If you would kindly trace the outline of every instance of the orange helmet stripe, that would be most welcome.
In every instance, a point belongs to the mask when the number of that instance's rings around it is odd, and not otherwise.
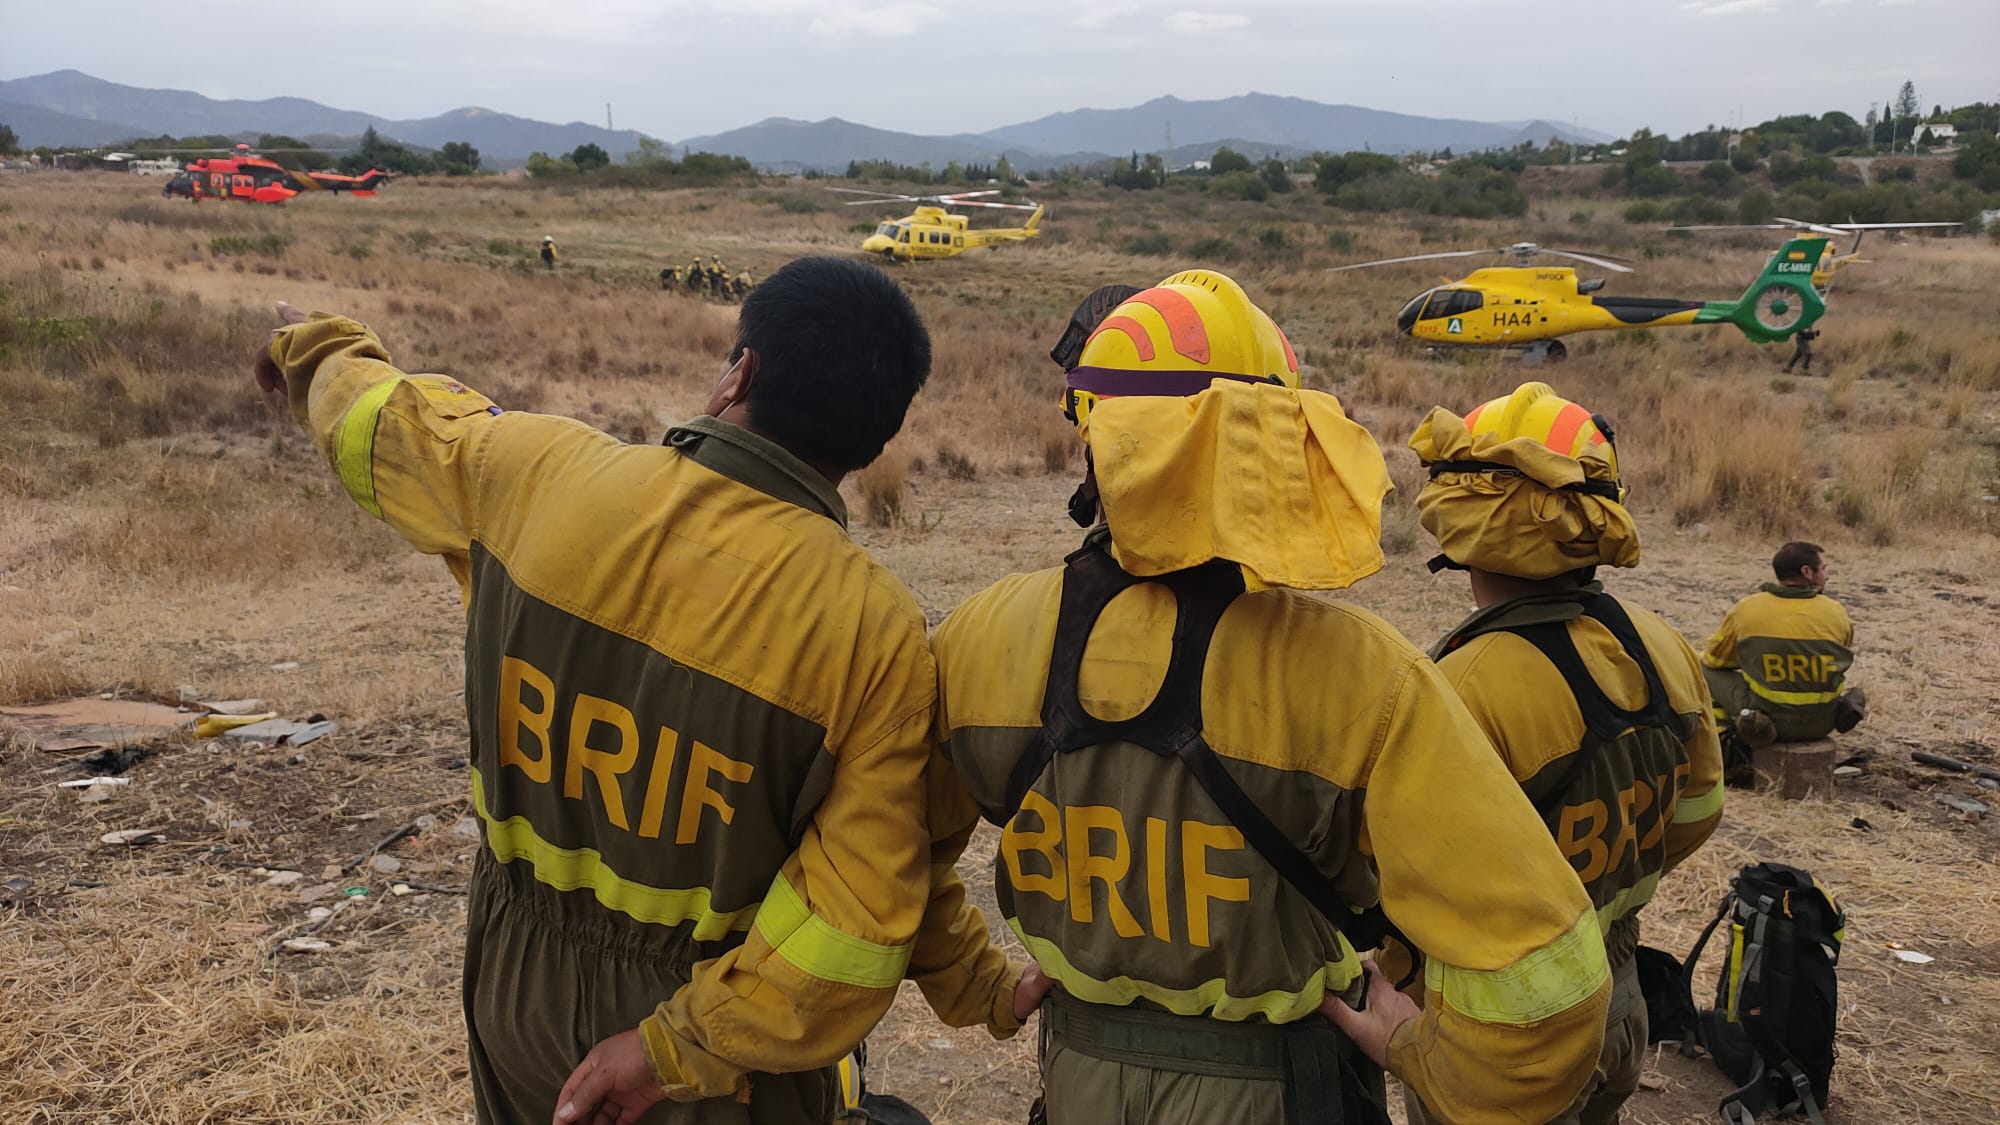
[[[1123,332],[1133,341],[1137,358],[1142,361],[1152,361],[1155,357],[1155,350],[1149,333],[1143,325],[1128,316],[1113,316],[1104,320],[1092,334],[1092,338],[1104,332],[1114,330]]]
[[[1467,429],[1470,431],[1476,427],[1478,419],[1486,408],[1486,404],[1483,403],[1479,406],[1474,408],[1471,412],[1467,414],[1464,420]]]
[[[1293,348],[1288,339],[1280,328],[1278,333],[1289,371],[1295,373],[1299,372],[1299,363]]]
[[[1173,348],[1181,356],[1204,365],[1210,361],[1210,347],[1207,333],[1198,310],[1185,295],[1170,289],[1158,287],[1140,292],[1129,300],[1134,303],[1144,304],[1158,312],[1167,326]],[[1142,359],[1150,359],[1151,355],[1142,355]]]
[[[1552,450],[1565,456],[1572,456],[1575,442],[1582,427],[1590,422],[1590,411],[1575,403],[1569,403],[1560,411],[1551,427],[1546,444]]]

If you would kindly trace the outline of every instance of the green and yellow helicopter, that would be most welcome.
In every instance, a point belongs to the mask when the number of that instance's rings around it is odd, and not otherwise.
[[[1533,258],[1546,255],[1568,258],[1614,272],[1630,273],[1633,267],[1611,258],[1519,242],[1505,248],[1429,253],[1335,267],[1331,272],[1408,262],[1498,254],[1513,255],[1517,264],[1476,269],[1464,278],[1428,289],[1408,301],[1397,316],[1398,332],[1431,346],[1523,349],[1529,362],[1558,362],[1568,354],[1561,337],[1580,332],[1709,324],[1733,324],[1755,343],[1779,342],[1812,325],[1827,307],[1813,279],[1831,245],[1816,231],[1792,238],[1778,249],[1738,299],[1728,301],[1603,295],[1604,278],[1580,279],[1574,267],[1535,264]]]

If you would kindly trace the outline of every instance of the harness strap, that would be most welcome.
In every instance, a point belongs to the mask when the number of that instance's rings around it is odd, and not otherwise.
[[[1401,936],[1378,907],[1367,911],[1350,910],[1334,884],[1244,792],[1202,736],[1201,690],[1207,653],[1220,618],[1245,588],[1240,568],[1222,560],[1158,577],[1140,578],[1124,572],[1101,546],[1088,545],[1067,557],[1056,630],[1044,692],[1041,729],[1011,771],[999,826],[1010,822],[1031,787],[1056,756],[1113,741],[1134,743],[1161,757],[1177,758],[1250,846],[1360,950],[1376,948],[1386,935]],[[1124,720],[1102,720],[1085,711],[1077,689],[1087,641],[1105,607],[1121,592],[1146,581],[1164,585],[1175,595],[1177,616],[1168,668],[1150,704],[1137,715]]]
[[[1429,462],[1426,466],[1431,480],[1446,472],[1526,476],[1519,469],[1502,463],[1475,460]],[[1616,502],[1620,500],[1620,487],[1615,480],[1588,478],[1579,482],[1558,486],[1555,490],[1576,492],[1602,497]]]

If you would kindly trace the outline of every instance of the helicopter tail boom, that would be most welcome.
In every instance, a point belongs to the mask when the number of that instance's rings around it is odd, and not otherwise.
[[[1813,284],[1814,271],[1818,268],[1824,240],[1816,237],[1790,239],[1771,256],[1760,273],[1736,301],[1709,301],[1694,319],[1695,323],[1731,322],[1755,343],[1777,343],[1812,325],[1825,312],[1825,302]]]

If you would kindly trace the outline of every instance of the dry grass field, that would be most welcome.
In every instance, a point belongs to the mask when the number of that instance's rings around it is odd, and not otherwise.
[[[802,183],[668,192],[547,190],[509,182],[397,183],[374,201],[308,196],[282,208],[160,201],[154,184],[102,173],[0,177],[0,707],[75,695],[259,697],[287,716],[329,715],[341,731],[298,751],[179,741],[144,758],[110,800],[87,804],[56,784],[61,756],[0,744],[0,1117],[21,1122],[469,1122],[456,980],[470,842],[451,830],[465,813],[459,603],[449,578],[355,508],[247,369],[274,300],[355,315],[378,328],[404,367],[448,371],[512,408],[572,414],[636,442],[699,409],[731,340],[732,310],[658,290],[656,271],[700,252],[762,275],[797,254],[846,252],[876,215]],[[1869,758],[1834,799],[1796,803],[1732,792],[1722,829],[1647,910],[1650,942],[1684,952],[1736,866],[1765,858],[1808,866],[1841,895],[1850,918],[1833,1122],[2000,1121],[2000,838],[1990,820],[1949,812],[1934,795],[1996,796],[1910,763],[1915,748],[1993,763],[2000,741],[1999,336],[1992,325],[2000,247],[1958,238],[1886,243],[1841,278],[1820,344],[1826,375],[1780,375],[1787,348],[1756,348],[1728,328],[1575,337],[1568,364],[1536,374],[1614,419],[1645,540],[1644,564],[1609,581],[1700,640],[1788,537],[1824,542],[1861,635],[1855,674],[1876,710],[1839,748]],[[1463,578],[1430,575],[1409,500],[1420,473],[1403,440],[1431,404],[1467,408],[1527,377],[1504,355],[1416,356],[1391,331],[1396,308],[1441,275],[1420,265],[1327,276],[1338,261],[1529,240],[1641,258],[1612,292],[1733,298],[1773,244],[1753,237],[1690,243],[1625,225],[1610,202],[1547,197],[1510,223],[1343,215],[1304,192],[1259,204],[1081,188],[1051,193],[1047,238],[898,272],[931,323],[938,365],[904,432],[880,466],[849,485],[858,538],[910,583],[933,620],[1002,573],[1053,564],[1077,539],[1062,509],[1077,468],[1045,351],[1081,293],[1113,280],[1145,284],[1193,263],[1231,271],[1288,328],[1315,386],[1333,391],[1379,438],[1400,485],[1385,524],[1391,566],[1346,594],[1426,644],[1469,608]],[[872,1081],[956,1125],[1021,1121],[1035,1081],[1030,1035],[995,1049],[982,1033],[940,1030],[909,995],[872,1039]],[[1708,1121],[1725,1084],[1712,1067],[1666,1054],[1627,1115],[1647,1125]],[[278,952],[310,923],[298,886],[267,886],[266,868],[366,888],[316,930],[326,952]],[[427,814],[437,825],[389,847],[416,894],[392,895],[388,875],[337,870],[395,827]],[[165,840],[133,849],[99,844],[106,831],[158,827]],[[544,233],[561,243],[564,265],[550,276],[530,256]],[[990,833],[963,864],[970,881],[989,888]],[[1890,941],[1936,957],[1920,967],[1892,959]]]

